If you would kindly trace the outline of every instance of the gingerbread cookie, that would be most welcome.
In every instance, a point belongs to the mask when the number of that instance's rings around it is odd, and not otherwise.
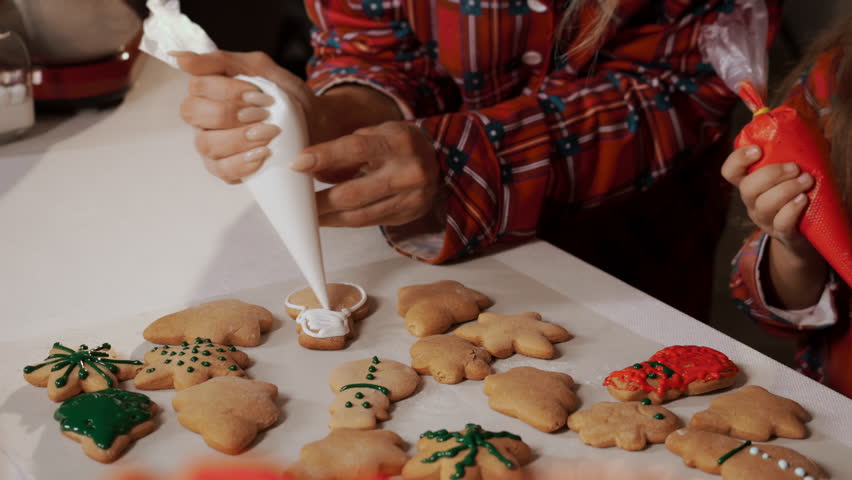
[[[525,478],[521,467],[531,461],[531,451],[519,436],[506,432],[489,432],[474,424],[468,424],[463,432],[450,432],[446,430],[430,431],[423,433],[417,445],[418,453],[403,468],[402,475],[405,480],[442,480],[455,479],[476,480],[520,480]]]
[[[287,472],[298,480],[359,480],[384,476],[388,477],[398,475],[409,458],[405,450],[405,442],[395,433],[384,430],[359,430],[344,428],[339,428],[332,431],[326,438],[306,445],[302,448],[299,461]]]
[[[196,338],[208,338],[214,343],[248,347],[260,345],[261,335],[272,327],[274,317],[268,310],[260,306],[250,304],[234,299],[223,299],[202,304],[159,318],[144,330],[143,337],[151,343],[176,345],[184,341],[191,342]]]
[[[136,387],[144,390],[171,389],[180,390],[204,382],[213,377],[226,376],[245,376],[244,370],[249,364],[248,356],[234,347],[211,343],[209,339],[196,338],[192,344],[185,342],[178,346],[163,346],[155,347],[144,355],[145,364],[139,371],[134,380]]]
[[[575,413],[568,418],[567,424],[570,429],[578,432],[581,441],[585,444],[600,448],[616,446],[624,450],[635,451],[644,449],[648,443],[663,443],[669,434],[684,425],[674,413],[660,406],[651,405],[649,400],[644,402],[601,402],[586,410]]]
[[[55,342],[44,362],[24,367],[23,371],[25,380],[34,386],[47,387],[48,398],[56,402],[64,401],[82,392],[94,392],[117,386],[119,381],[133,378],[143,362],[135,360],[121,360],[116,358],[109,343],[105,343],[93,349],[89,349],[87,345],[81,345],[76,351],[57,342]]]
[[[353,336],[353,324],[368,315],[367,295],[364,290],[359,286],[347,283],[331,283],[326,286],[330,304],[330,310],[324,309],[310,288],[305,288],[292,293],[287,298],[285,303],[287,312],[297,323],[297,328],[299,344],[305,348],[319,350],[339,350],[345,348],[348,340]]]
[[[277,404],[278,388],[270,383],[237,377],[217,377],[200,384],[192,386],[180,392],[173,398],[172,405],[178,413],[178,420],[185,428],[202,435],[205,442],[212,448],[231,455],[239,454],[247,449],[258,433],[274,425],[279,420],[280,410]]]
[[[346,363],[335,368],[329,375],[329,385],[336,394],[335,399],[330,409],[331,417],[329,424],[330,429],[344,428],[364,430],[375,429],[378,421],[383,421],[389,418],[388,408],[391,402],[395,402],[411,396],[420,384],[420,376],[408,366],[396,361],[374,357],[370,359],[359,360]]]
[[[550,323],[542,321],[540,313],[528,312],[517,315],[503,315],[492,313],[486,313],[480,314],[476,322],[464,325],[455,330],[454,334],[475,344],[483,346],[489,353],[498,358],[506,358],[516,353],[536,358],[549,359],[553,358],[556,353],[552,343],[559,343],[569,340],[574,337],[563,327]]]
[[[657,352],[649,360],[612,373],[606,378],[603,384],[614,397],[622,401],[637,401],[648,397],[655,405],[678,398],[684,395],[697,395],[732,386],[739,368],[723,354],[708,347],[692,346],[671,346]]]
[[[493,305],[493,301],[481,293],[468,288],[456,281],[441,281],[430,284],[410,286],[401,288],[398,292],[398,314],[404,317],[408,331],[413,335],[421,337],[443,333],[455,324],[473,320],[483,310]]]
[[[424,337],[414,344],[410,350],[412,361],[412,368],[421,374],[427,374],[433,376],[438,382],[446,384],[457,384],[466,378],[473,380],[482,380],[491,373],[490,363],[492,359],[491,355],[486,351],[457,336],[449,334],[442,334]]]
[[[776,445],[754,444],[750,441],[742,441],[716,433],[687,428],[673,432],[666,438],[666,447],[672,452],[682,457],[685,465],[713,474],[720,475],[727,480],[819,480],[827,477],[820,467],[810,459],[790,449]]]
[[[746,386],[736,392],[720,396],[711,403],[710,408],[695,415],[690,422],[690,427],[724,434],[745,440],[766,441],[774,436],[799,439],[807,437],[807,431],[804,423],[811,420],[810,414],[799,404],[786,398],[775,395],[758,386]]]
[[[67,400],[55,411],[54,418],[59,422],[63,434],[81,444],[85,454],[91,458],[103,463],[110,463],[116,460],[129,446],[134,441],[151,433],[156,427],[153,417],[158,410],[157,405],[145,395],[111,388],[85,394]]]
[[[563,373],[545,371],[530,367],[516,367],[507,372],[486,377],[484,384],[484,392],[489,398],[489,406],[499,412],[519,419],[544,432],[552,432],[565,426],[569,414],[577,408],[579,402],[572,389],[574,382],[571,376]]]

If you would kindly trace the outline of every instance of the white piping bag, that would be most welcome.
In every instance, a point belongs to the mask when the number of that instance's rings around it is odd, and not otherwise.
[[[313,181],[312,176],[291,170],[288,163],[309,145],[304,113],[299,105],[275,84],[265,78],[241,76],[235,77],[252,84],[276,100],[268,109],[270,113],[268,122],[280,127],[282,132],[267,145],[272,153],[259,170],[243,180],[253,194],[257,202],[285,244],[308,284],[323,307],[329,309]],[[151,13],[144,23],[144,34],[141,45],[142,51],[179,69],[176,59],[167,53],[173,51],[188,51],[200,54],[216,51],[217,47],[202,28],[181,13],[178,0],[148,0],[147,5]]]

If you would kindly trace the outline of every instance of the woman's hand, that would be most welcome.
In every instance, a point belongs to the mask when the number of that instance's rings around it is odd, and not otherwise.
[[[261,93],[254,85],[230,77],[238,75],[256,76],[263,77],[275,83],[302,107],[308,122],[308,131],[313,140],[323,137],[322,128],[318,124],[323,117],[318,99],[302,80],[276,64],[271,58],[261,52],[243,53],[219,51],[204,55],[182,52],[174,54],[182,69],[193,76],[189,84],[189,94],[180,107],[181,116],[185,122],[196,128],[195,146],[204,159],[206,169],[229,183],[239,183],[240,179],[257,170],[271,152],[266,146],[281,130],[276,126],[260,122],[267,118],[268,112],[262,108],[272,104],[273,98]]]
[[[799,167],[793,163],[768,165],[752,173],[747,173],[749,167],[761,158],[761,150],[754,145],[735,150],[727,159],[722,167],[722,176],[739,189],[740,195],[751,219],[757,226],[793,253],[802,258],[813,257],[814,249],[798,228],[799,221],[808,204],[809,199],[806,194],[814,185],[814,179],[811,175],[801,172]]]
[[[439,183],[439,173],[434,146],[425,133],[413,125],[402,122],[387,122],[377,126],[359,129],[352,134],[308,148],[291,164],[294,170],[315,175],[320,181],[337,184],[316,194],[320,224],[324,226],[357,227],[376,225],[401,225],[417,220],[435,207]]]

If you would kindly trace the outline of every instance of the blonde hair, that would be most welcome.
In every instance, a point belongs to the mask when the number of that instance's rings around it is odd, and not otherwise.
[[[569,56],[580,55],[587,55],[600,49],[615,16],[620,0],[573,0],[567,8],[555,32],[556,43],[564,43],[562,38],[567,37],[569,47],[564,54]],[[596,11],[587,11],[589,15],[597,15],[596,21],[588,21],[582,16],[587,15],[586,7],[590,7],[593,3]]]
[[[781,95],[775,101],[780,104],[796,84],[814,64],[822,53],[836,48],[840,50],[840,59],[834,83],[835,91],[831,92],[834,98],[831,107],[831,117],[825,133],[831,145],[831,155],[836,177],[847,206],[847,210],[852,216],[852,164],[852,15],[841,21],[818,37],[796,67],[787,77],[780,91]]]

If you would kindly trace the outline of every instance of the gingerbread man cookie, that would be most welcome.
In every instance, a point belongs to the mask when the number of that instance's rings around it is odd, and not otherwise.
[[[76,351],[57,342],[55,342],[44,362],[24,367],[23,371],[25,380],[34,386],[47,387],[48,398],[56,402],[64,401],[82,392],[94,392],[118,386],[118,382],[132,378],[143,363],[136,360],[118,360],[111,350],[111,344],[105,343],[91,350],[87,345],[81,345]]]
[[[270,383],[237,377],[216,377],[205,382],[188,388],[176,394],[172,402],[174,408],[178,413],[178,420],[186,428],[201,435],[210,447],[228,454],[239,454],[247,449],[258,433],[274,425],[279,420],[280,410],[276,403],[278,392],[277,387]]]
[[[483,346],[489,353],[498,358],[506,358],[517,352],[530,357],[545,359],[550,359],[554,357],[555,351],[553,344],[569,340],[574,337],[561,326],[542,321],[541,315],[533,311],[516,315],[503,315],[492,313],[486,313],[480,314],[476,322],[464,325],[455,330],[454,334],[475,344]]]
[[[234,299],[225,299],[205,303],[159,318],[144,330],[143,337],[151,343],[176,345],[184,341],[191,342],[196,338],[208,338],[214,343],[248,347],[260,345],[261,334],[271,329],[274,317],[268,310],[260,306],[250,304]]]
[[[405,450],[405,443],[397,434],[384,430],[359,430],[344,428],[339,428],[334,430],[324,439],[305,445],[302,449],[298,462],[287,472],[297,480],[359,480],[381,476],[388,477],[398,475],[409,458]]]
[[[369,310],[367,294],[360,286],[348,283],[332,283],[327,285],[327,292],[331,305],[329,310],[324,309],[310,288],[305,288],[292,293],[286,299],[286,309],[291,318],[296,319],[299,344],[303,347],[316,350],[339,350],[345,348],[349,339],[353,336],[353,327],[355,322],[361,320],[367,315]]]
[[[450,432],[446,430],[430,431],[423,433],[417,445],[418,453],[403,468],[402,475],[405,480],[446,480],[455,479],[476,480],[520,480],[524,478],[522,467],[531,460],[531,451],[519,436],[506,432],[489,432],[474,424],[468,424],[463,432]]]
[[[212,377],[227,376],[245,376],[244,370],[249,364],[248,356],[234,347],[211,343],[209,339],[196,338],[192,344],[185,342],[178,346],[163,346],[155,347],[144,355],[145,364],[139,371],[134,380],[136,387],[145,390],[170,389],[181,390],[206,381]]]
[[[433,376],[438,382],[446,384],[457,384],[466,378],[473,380],[482,380],[491,373],[490,363],[492,359],[489,353],[464,339],[451,334],[430,335],[421,339],[411,347],[412,368],[419,373]]]
[[[648,443],[663,443],[668,435],[682,426],[682,422],[674,413],[660,406],[651,405],[649,400],[644,402],[601,402],[588,409],[572,414],[568,419],[567,424],[570,429],[578,432],[581,441],[585,444],[600,448],[616,446],[624,450],[635,451],[644,449]]]
[[[690,421],[690,427],[729,435],[740,439],[756,441],[766,441],[774,436],[799,439],[807,437],[807,430],[804,423],[811,420],[810,414],[799,404],[786,398],[775,395],[758,386],[746,386],[736,392],[720,396],[712,402],[709,409],[696,414]]]
[[[711,348],[698,346],[671,346],[657,352],[649,360],[612,373],[605,380],[603,384],[614,397],[622,401],[637,401],[648,397],[655,405],[678,398],[684,395],[697,395],[732,386],[739,368],[727,356]]]
[[[420,377],[413,369],[399,362],[374,356],[370,359],[359,360],[346,363],[335,368],[329,375],[329,385],[336,395],[330,410],[331,418],[328,427],[332,429],[343,428],[366,430],[377,428],[377,422],[389,419],[389,411],[390,403],[404,399],[412,395],[420,384]]]
[[[129,446],[134,441],[151,433],[156,427],[153,417],[159,408],[146,395],[110,388],[94,392],[86,393],[67,400],[55,411],[54,418],[59,422],[63,434],[81,444],[83,450],[89,457],[102,463],[110,463],[116,460]]]
[[[720,475],[727,480],[819,480],[827,477],[820,467],[810,459],[790,449],[776,445],[754,444],[750,441],[742,441],[716,433],[686,428],[674,432],[666,438],[666,447],[672,452],[682,457],[685,465],[713,474]]]
[[[405,318],[406,326],[409,332],[414,336],[421,337],[443,333],[455,324],[473,320],[483,310],[493,305],[493,301],[481,293],[466,287],[459,282],[446,280],[429,284],[404,287],[398,291],[398,314]]]
[[[565,426],[569,414],[577,408],[579,402],[572,389],[574,382],[570,375],[562,373],[545,371],[530,367],[516,367],[507,372],[486,377],[484,384],[484,392],[489,398],[489,406],[499,412],[519,419],[544,432],[552,432]]]

